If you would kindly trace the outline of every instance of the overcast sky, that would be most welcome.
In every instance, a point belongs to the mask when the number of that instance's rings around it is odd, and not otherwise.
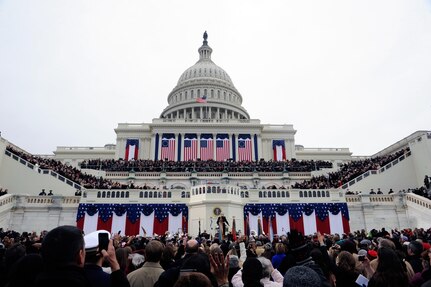
[[[370,1],[249,1],[140,1],[77,1],[0,0],[0,130],[3,137],[31,153],[50,154],[59,146],[102,146],[116,141],[115,129],[118,123],[142,123],[157,118],[167,105],[167,97],[184,71],[198,60],[197,49],[201,46],[203,31],[208,30],[208,42],[213,49],[212,60],[229,74],[243,98],[243,104],[252,118],[268,124],[292,124],[297,131],[295,143],[310,147],[348,147],[354,155],[371,155],[418,130],[431,130],[431,1],[406,0]]]

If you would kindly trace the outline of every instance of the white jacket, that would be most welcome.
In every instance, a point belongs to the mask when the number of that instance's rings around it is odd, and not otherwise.
[[[284,278],[282,274],[276,269],[274,269],[274,270],[271,274],[271,276],[274,281],[272,281],[267,277],[260,280],[261,284],[265,287],[282,287]],[[234,287],[243,287],[244,285],[242,279],[242,270],[239,270],[232,278],[231,282],[233,286]]]

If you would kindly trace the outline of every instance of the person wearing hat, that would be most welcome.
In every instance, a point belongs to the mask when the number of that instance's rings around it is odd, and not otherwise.
[[[85,253],[86,251],[84,270],[92,286],[96,287],[117,286],[130,286],[125,275],[121,270],[115,255],[115,251],[109,232],[105,230],[99,230],[84,236],[85,248]],[[99,245],[99,233],[106,233],[109,240],[107,249],[100,250]],[[109,274],[103,271],[102,266],[105,259],[109,262],[111,269],[111,273]]]
[[[294,266],[287,271],[284,276],[283,287],[310,287],[321,286],[321,281],[319,275],[312,269],[306,266]]]

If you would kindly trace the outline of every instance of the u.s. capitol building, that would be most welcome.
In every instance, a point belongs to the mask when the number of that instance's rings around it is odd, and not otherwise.
[[[152,123],[119,123],[116,129],[116,144],[108,144],[103,147],[58,147],[51,158],[71,167],[80,168],[83,173],[127,185],[127,189],[105,188],[89,188],[71,178],[30,163],[12,152],[6,150],[7,145],[19,148],[2,138],[0,142],[0,187],[8,188],[8,195],[0,197],[0,223],[4,227],[22,231],[48,229],[60,224],[77,224],[87,231],[102,227],[114,231],[120,230],[124,233],[152,233],[185,231],[196,235],[200,229],[215,233],[217,218],[222,212],[232,224],[234,220],[237,230],[249,229],[267,233],[284,233],[295,227],[308,234],[318,230],[341,233],[363,228],[398,227],[430,227],[431,201],[424,196],[399,191],[422,187],[425,175],[431,175],[431,132],[418,131],[369,157],[353,157],[348,148],[306,148],[295,144],[295,130],[292,125],[263,124],[257,119],[252,119],[242,104],[243,98],[226,72],[211,60],[212,52],[205,32],[202,46],[198,49],[199,59],[194,65],[185,70],[168,96],[168,105]],[[320,188],[315,186],[298,188],[305,181],[339,171],[341,166],[374,158],[390,158],[391,161],[370,169],[335,186]],[[38,195],[42,189],[54,191],[52,196]]]

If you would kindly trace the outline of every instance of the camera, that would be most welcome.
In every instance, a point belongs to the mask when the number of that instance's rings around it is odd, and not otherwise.
[[[358,261],[364,261],[365,259],[365,255],[359,255],[358,257]]]

